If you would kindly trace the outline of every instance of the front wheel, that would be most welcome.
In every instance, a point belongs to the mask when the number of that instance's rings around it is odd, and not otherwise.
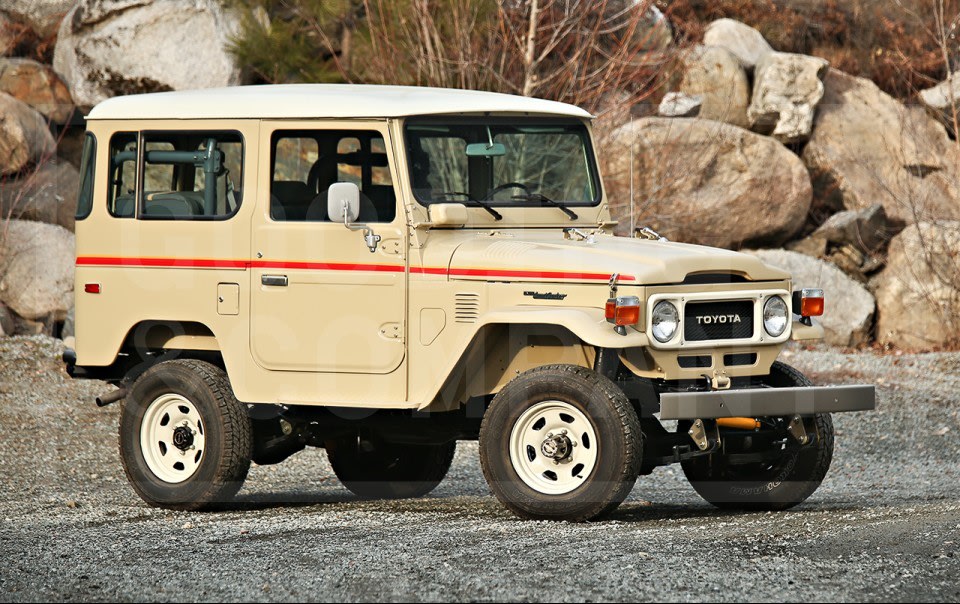
[[[479,442],[482,469],[488,484],[501,503],[520,517],[531,519],[582,521],[598,518],[615,509],[628,495],[638,476],[642,450],[642,434],[637,415],[622,391],[608,379],[586,368],[570,365],[550,365],[529,370],[509,382],[495,397],[482,422]]]
[[[727,443],[736,438],[743,446],[732,454],[769,454],[764,462],[735,463],[731,455],[718,452],[682,462],[682,468],[688,480],[700,496],[718,508],[757,511],[775,511],[787,509],[801,503],[814,493],[823,481],[831,464],[834,445],[834,429],[830,414],[817,414],[812,423],[815,428],[814,443],[802,446],[790,437],[782,437],[789,418],[762,418],[764,422],[778,428],[781,437],[758,437],[735,435]],[[767,384],[774,387],[807,387],[813,385],[803,374],[788,365],[778,361],[773,364]],[[721,440],[728,438],[721,434]]]

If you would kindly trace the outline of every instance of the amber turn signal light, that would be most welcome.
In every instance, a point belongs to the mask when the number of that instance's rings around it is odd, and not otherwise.
[[[824,313],[824,293],[822,289],[810,288],[806,288],[793,292],[792,306],[794,313],[804,317],[822,316]]]
[[[638,297],[634,296],[627,296],[623,297],[611,298],[606,301],[605,312],[606,320],[618,326],[635,325],[639,323],[640,319],[640,301]]]

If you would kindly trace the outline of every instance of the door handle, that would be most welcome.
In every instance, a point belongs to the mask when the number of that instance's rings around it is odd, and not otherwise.
[[[285,275],[262,275],[261,280],[262,285],[284,287],[288,286],[288,277]]]

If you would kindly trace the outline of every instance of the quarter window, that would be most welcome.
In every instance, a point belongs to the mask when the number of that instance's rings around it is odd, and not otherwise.
[[[90,214],[93,204],[93,189],[95,178],[96,140],[95,136],[91,133],[87,133],[85,137],[82,154],[80,169],[80,179],[78,197],[77,203],[76,220],[83,220]]]
[[[109,169],[108,210],[113,217],[130,218],[135,217],[136,197],[137,143],[138,134],[134,132],[118,132],[113,135],[110,140]]]

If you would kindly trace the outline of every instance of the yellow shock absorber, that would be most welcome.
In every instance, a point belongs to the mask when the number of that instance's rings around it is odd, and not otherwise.
[[[745,430],[752,430],[759,429],[761,425],[760,422],[755,419],[743,417],[732,417],[730,418],[719,418],[716,420],[718,427],[725,428],[731,428]]]

